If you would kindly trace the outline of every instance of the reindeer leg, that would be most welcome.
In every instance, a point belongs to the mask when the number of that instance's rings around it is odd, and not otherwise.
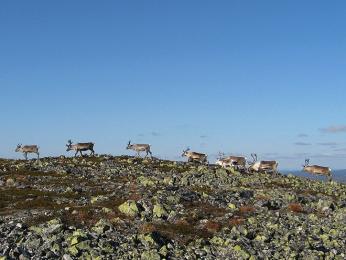
[[[29,159],[27,157],[27,153],[25,151],[24,156],[25,160]]]
[[[149,149],[148,152],[149,152],[152,159],[152,156],[153,158],[152,153]]]
[[[80,150],[80,154],[82,158],[83,157],[82,150]]]
[[[94,156],[95,153],[93,149],[91,149],[91,154],[90,155]]]
[[[39,160],[40,159],[40,155],[38,151],[36,154],[37,154],[37,159]]]
[[[77,157],[78,151],[77,149],[74,156],[75,157]]]

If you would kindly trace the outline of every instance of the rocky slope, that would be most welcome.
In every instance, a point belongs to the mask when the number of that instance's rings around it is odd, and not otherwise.
[[[247,174],[224,170],[215,166],[204,166],[153,159],[149,160],[130,157],[99,156],[91,158],[45,158],[38,161],[28,161],[0,160],[0,259],[166,259],[312,259],[346,259],[346,185],[334,182],[328,183],[302,179],[292,176],[261,174]]]

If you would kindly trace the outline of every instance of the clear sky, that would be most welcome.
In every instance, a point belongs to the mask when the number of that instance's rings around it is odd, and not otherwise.
[[[0,5],[0,104],[1,117],[0,157],[19,158],[14,152],[16,144],[40,144],[42,156],[66,154],[65,145],[68,139],[75,141],[94,141],[96,153],[127,154],[125,147],[128,141],[152,144],[153,155],[176,160],[185,147],[210,154],[211,158],[220,151],[248,156],[255,151],[261,159],[279,159],[281,169],[295,169],[300,167],[306,157],[310,157],[312,163],[328,165],[334,168],[346,168],[346,1],[297,0],[230,1],[161,1],[95,1],[80,0],[32,1],[1,0]]]

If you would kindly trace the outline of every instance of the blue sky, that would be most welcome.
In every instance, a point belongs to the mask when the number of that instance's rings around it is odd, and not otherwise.
[[[0,104],[1,118],[0,157],[19,158],[13,151],[17,143],[40,145],[42,156],[65,154],[65,142],[70,138],[75,141],[94,141],[97,153],[126,154],[126,141],[150,143],[154,154],[164,158],[177,159],[184,147],[210,154],[211,158],[219,152],[249,155],[255,151],[261,159],[278,159],[282,169],[299,168],[307,156],[314,163],[328,165],[334,168],[346,168],[346,76],[346,1],[340,1],[260,1],[34,1],[21,1],[5,0],[0,2]]]

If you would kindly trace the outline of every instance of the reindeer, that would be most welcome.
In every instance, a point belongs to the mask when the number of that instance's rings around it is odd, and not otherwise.
[[[78,153],[79,152],[81,156],[83,156],[82,151],[86,151],[90,150],[90,155],[94,155],[95,153],[93,147],[94,149],[94,143],[90,142],[86,143],[81,143],[73,144],[71,140],[68,140],[68,144],[66,144],[67,148],[66,152],[67,151],[71,151],[72,150],[76,151],[74,156],[76,157]]]
[[[146,157],[147,157],[149,153],[152,159],[152,154],[151,149],[150,151],[151,145],[149,144],[131,144],[131,141],[129,141],[127,146],[126,149],[129,150],[129,149],[133,150],[137,152],[137,156],[140,157],[140,152],[146,152],[145,158]]]
[[[28,153],[35,153],[37,155],[37,159],[39,159],[39,147],[36,145],[26,145],[22,146],[22,144],[18,144],[15,150],[15,152],[22,152],[24,155],[26,161],[28,159],[27,156]]]
[[[278,163],[277,161],[257,161],[257,154],[251,154],[252,159],[253,157],[253,162],[249,162],[250,166],[248,167],[248,171],[251,172],[255,171],[256,172],[265,172],[270,171],[276,174],[277,173]]]
[[[313,174],[327,176],[329,180],[333,180],[332,179],[331,169],[329,167],[325,167],[316,165],[309,165],[310,159],[305,159],[305,163],[303,166],[303,171],[307,172],[311,174]]]
[[[183,150],[182,157],[184,157],[184,156],[188,158],[188,162],[195,162],[204,163],[208,164],[207,157],[207,155],[206,154],[194,152],[190,151],[190,148],[185,149],[187,150]]]
[[[219,153],[219,157],[216,162],[216,163],[224,168],[229,167],[233,167],[238,170],[242,169],[246,169],[246,158],[241,156],[230,156],[226,157],[225,158],[224,153]]]

